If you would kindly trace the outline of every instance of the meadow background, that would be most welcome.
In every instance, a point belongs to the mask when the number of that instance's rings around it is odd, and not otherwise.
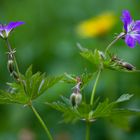
[[[85,60],[79,55],[79,51],[76,45],[78,41],[83,47],[94,49],[95,48],[105,51],[105,47],[113,40],[115,33],[120,33],[122,30],[122,23],[120,19],[121,13],[123,9],[128,9],[135,19],[140,19],[140,0],[59,0],[0,0],[0,23],[7,23],[11,21],[24,21],[26,24],[16,29],[15,30],[10,37],[11,45],[17,49],[16,55],[20,68],[20,70],[23,74],[30,64],[33,64],[33,72],[40,71],[48,74],[57,75],[62,74],[65,72],[78,75],[86,71],[91,72],[95,71],[95,68],[89,62]],[[29,108],[18,105],[0,105],[0,140],[46,140],[46,134]],[[60,94],[69,97],[72,91],[71,89],[74,85],[70,85],[59,83],[49,90],[34,103],[35,106],[47,123],[47,124],[56,140],[83,140],[85,136],[85,127],[83,122],[79,122],[75,124],[69,124],[59,123],[62,119],[61,114],[44,104],[47,101],[51,102],[53,101],[60,100]],[[117,72],[109,70],[105,70],[102,74],[97,88],[97,92],[96,96],[101,95],[103,98],[108,97],[112,100],[117,98],[119,95],[127,93],[134,94],[134,97],[128,102],[122,104],[122,106],[136,108],[140,108],[140,73],[127,73]],[[129,128],[120,128],[102,119],[94,123],[91,130],[91,137],[97,140],[140,140],[140,117],[134,117],[130,119]],[[83,37],[76,33],[77,26],[83,21],[87,20],[106,12],[114,13],[116,20],[114,26],[110,28],[110,30],[100,34],[88,37]],[[112,48],[112,52],[116,53],[125,60],[135,65],[140,69],[140,46],[138,45],[133,49],[131,49],[125,45],[124,41],[119,40]],[[6,88],[5,83],[11,80],[7,68],[6,48],[3,40],[1,38],[0,43],[0,88]],[[88,101],[93,82],[91,82],[84,90]]]

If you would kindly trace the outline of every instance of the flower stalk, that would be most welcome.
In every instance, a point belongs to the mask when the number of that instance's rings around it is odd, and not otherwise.
[[[32,110],[40,123],[44,129],[46,133],[48,136],[49,140],[53,140],[53,139],[49,131],[49,130],[46,125],[45,122],[44,122],[39,114],[32,104],[29,105]]]
[[[101,72],[101,68],[99,68],[95,82],[93,88],[90,101],[90,105],[92,106],[93,104],[95,93],[97,85]]]
[[[87,120],[86,123],[86,140],[90,140],[90,124]]]
[[[123,32],[121,33],[108,45],[105,50],[105,56],[106,54],[113,44],[114,45],[121,37],[122,39],[125,35],[125,33]]]

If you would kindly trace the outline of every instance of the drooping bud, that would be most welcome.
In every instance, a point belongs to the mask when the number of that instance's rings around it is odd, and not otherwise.
[[[132,71],[136,70],[136,67],[131,64],[120,59],[116,56],[113,56],[111,59],[112,62],[116,62],[114,63],[117,67],[118,66],[122,69],[124,69],[128,71]]]
[[[11,76],[13,76],[14,79],[18,81],[19,81],[19,77],[15,69],[14,57],[14,53],[17,51],[14,50],[12,50],[7,53],[8,55],[8,61],[7,65],[8,71],[9,71]]]
[[[81,103],[82,99],[82,95],[80,93],[76,94],[77,93],[72,93],[70,97],[70,100],[72,104],[72,106],[77,106]]]
[[[128,70],[131,70],[129,71],[134,70],[136,69],[132,64],[125,62],[124,63],[123,61],[122,66]]]
[[[19,81],[19,77],[16,71],[13,71],[12,76],[13,76],[15,80]]]
[[[15,50],[14,50],[12,51],[11,51],[7,53],[8,55],[8,59],[7,66],[8,70],[12,76],[13,71],[15,70],[14,65],[13,53],[15,53]]]
[[[13,60],[8,60],[7,67],[11,75],[13,73],[14,69],[14,64]]]
[[[79,77],[75,78],[77,79],[77,83],[75,87],[73,88],[73,92],[70,97],[70,102],[71,100],[72,106],[78,107],[77,106],[81,103],[82,99],[82,96],[80,92],[81,79]]]

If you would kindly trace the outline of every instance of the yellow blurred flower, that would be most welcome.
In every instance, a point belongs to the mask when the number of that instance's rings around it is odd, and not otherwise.
[[[82,22],[77,26],[76,31],[80,36],[85,37],[93,37],[105,34],[106,33],[114,26],[116,22],[116,18],[114,14],[111,12],[106,12],[102,14],[95,17]]]

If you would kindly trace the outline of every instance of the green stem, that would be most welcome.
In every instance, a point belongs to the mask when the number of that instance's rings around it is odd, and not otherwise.
[[[13,57],[15,65],[19,78],[20,78],[20,75],[19,68],[17,63],[16,58],[13,52],[12,56],[13,54]],[[10,52],[12,52],[12,48],[9,42],[8,38],[7,37],[6,42],[7,46]],[[21,80],[22,79],[20,79],[20,80]]]
[[[87,120],[86,125],[86,140],[90,140],[90,124]]]
[[[119,34],[107,47],[106,46],[105,55],[107,52],[113,44],[114,44],[121,38],[125,36],[125,33],[123,32]]]
[[[49,140],[53,140],[53,139],[46,125],[42,119],[39,114],[33,106],[32,103],[30,106],[35,115],[44,129],[46,133],[48,136]]]
[[[101,68],[99,68],[95,82],[93,88],[91,96],[90,104],[92,107],[93,104],[95,93],[98,81],[100,76],[101,70]]]

